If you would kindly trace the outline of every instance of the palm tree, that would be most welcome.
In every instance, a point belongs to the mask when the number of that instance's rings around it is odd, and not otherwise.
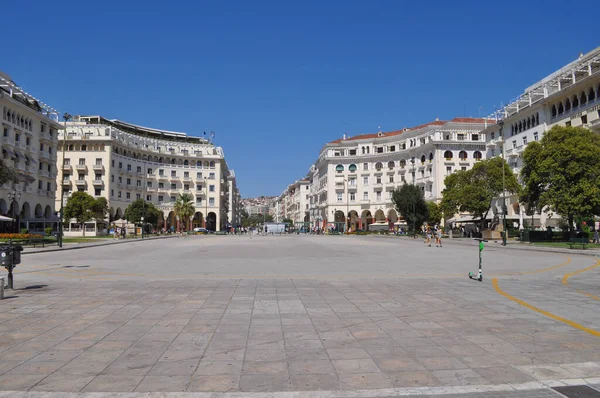
[[[179,194],[174,206],[174,210],[175,214],[180,221],[185,221],[185,227],[188,228],[189,221],[195,212],[193,197],[189,194]],[[181,224],[178,228],[181,229]]]

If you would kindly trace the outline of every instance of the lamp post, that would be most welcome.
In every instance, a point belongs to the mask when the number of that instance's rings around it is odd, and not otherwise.
[[[344,181],[346,193],[346,209],[347,207],[346,216],[345,228],[344,233],[348,234],[349,225],[350,221],[349,210],[349,190],[348,179],[344,177]]]
[[[63,113],[64,127],[63,137],[62,158],[62,164],[61,171],[62,169],[61,180],[61,192],[60,196],[61,200],[60,205],[58,229],[57,238],[58,247],[62,247],[63,243],[63,229],[64,207],[64,175],[65,163],[66,139],[67,135],[66,126],[67,122],[73,117],[68,113]]]
[[[505,148],[504,149],[503,129],[504,121],[500,120],[498,123],[500,128],[499,133],[500,138],[501,136],[502,148],[502,185],[503,189],[502,194],[502,202],[503,222],[502,243],[503,247],[507,245],[507,241],[506,218],[506,207],[505,184],[505,156],[504,152]]]
[[[413,233],[416,238],[416,197],[413,197],[412,208],[413,206]],[[411,158],[412,170],[413,168],[412,175],[413,179],[412,177],[413,183],[412,181],[413,186],[415,186],[416,172],[415,159],[413,158],[415,157]]]
[[[17,190],[12,190],[14,191],[8,193],[8,198],[11,204],[12,212],[11,216],[12,216],[13,221],[15,224],[15,229],[16,229],[15,233],[19,233],[19,226],[17,222],[16,215],[16,208],[21,197],[21,193],[16,191]]]
[[[205,216],[204,223],[205,225],[204,227],[207,231],[207,225],[208,207],[208,192],[207,177],[204,177],[205,193]]]

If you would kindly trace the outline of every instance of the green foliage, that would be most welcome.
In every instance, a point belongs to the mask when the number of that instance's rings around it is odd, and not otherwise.
[[[161,214],[161,211],[156,208],[151,202],[146,202],[142,199],[138,199],[131,203],[127,208],[124,215],[126,219],[130,222],[137,223],[141,222],[141,217],[144,217],[144,222],[153,225],[157,224]]]
[[[427,222],[430,224],[440,224],[441,220],[443,216],[441,209],[441,206],[435,203],[436,202],[429,201],[427,203],[429,215]]]
[[[100,221],[105,219],[108,212],[108,206],[105,198],[101,198],[95,199],[90,195],[82,191],[77,191],[72,194],[67,201],[64,210],[64,221],[68,223],[70,219],[75,219],[82,225],[84,236],[85,232],[84,224],[94,219]]]
[[[502,170],[504,166],[504,185],[507,193],[519,193],[521,188],[509,165],[500,157],[490,159],[478,162],[470,170],[458,171],[447,176],[444,181],[445,185],[441,207],[442,212],[449,217],[459,212],[468,212],[475,218],[485,221],[493,200],[501,196],[503,191]]]
[[[242,226],[245,227],[255,227],[259,225],[261,225],[265,222],[273,222],[273,216],[269,214],[264,215],[260,214],[248,215],[248,213],[245,213],[246,217],[245,218],[243,212],[242,214]]]
[[[14,170],[14,169],[6,165],[2,159],[0,159],[0,185],[9,182],[16,182],[17,180],[17,175]]]
[[[406,184],[392,192],[392,200],[398,212],[407,222],[409,229],[413,229],[413,225],[417,228],[421,227],[425,221],[427,221],[429,217],[429,207],[424,199],[423,194],[420,188],[414,185]]]
[[[566,218],[570,231],[573,232],[573,221],[589,218],[600,213],[600,136],[585,128],[565,126],[555,126],[544,135],[540,142],[531,142],[524,151],[524,165],[521,172],[521,177],[525,186],[520,199],[531,208],[541,209],[547,206],[549,211],[556,213]]]
[[[51,227],[46,227],[45,230],[45,234],[48,236],[52,235],[53,228]]]
[[[294,223],[293,219],[285,218],[281,220],[283,221],[281,222],[289,224],[290,227],[293,227]]]
[[[181,222],[180,228],[189,226],[188,225],[191,217],[194,215],[195,211],[194,198],[189,194],[179,194],[174,206],[174,210],[175,214]]]

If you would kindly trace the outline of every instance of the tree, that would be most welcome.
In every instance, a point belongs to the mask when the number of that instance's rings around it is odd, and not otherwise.
[[[0,161],[0,185],[4,184],[8,182],[16,182],[17,180],[17,175],[14,170],[13,168],[7,166],[1,158]]]
[[[432,201],[428,201],[427,204],[428,208],[429,216],[427,220],[429,224],[440,224],[441,220],[443,216],[441,209],[439,205]]]
[[[157,224],[161,214],[161,211],[154,206],[151,202],[147,202],[142,199],[137,199],[128,206],[125,211],[125,218],[129,221],[135,223],[141,222],[141,218],[144,217],[144,222],[153,225]]]
[[[392,192],[392,200],[398,212],[407,222],[409,229],[421,227],[428,218],[429,216],[429,209],[422,192],[420,188],[414,185],[405,184]]]
[[[521,198],[529,207],[557,213],[568,220],[570,234],[574,232],[574,220],[589,218],[600,213],[600,136],[585,128],[565,126],[555,126],[544,135],[540,141],[530,143],[525,150],[523,159],[524,163],[521,174],[525,186]]]
[[[82,191],[77,191],[72,194],[67,201],[64,210],[64,221],[68,222],[72,219],[76,219],[83,231],[83,236],[85,236],[85,223],[95,219],[99,221],[104,220],[108,211],[108,206],[105,198],[101,198],[95,199],[90,195]]]
[[[471,170],[458,171],[447,176],[444,181],[445,187],[441,204],[442,212],[447,215],[452,215],[458,212],[468,212],[475,218],[480,220],[482,230],[493,200],[501,196],[503,192],[503,185],[502,170],[504,166],[504,188],[507,192],[512,194],[520,192],[520,185],[506,161],[499,157],[477,162]]]
[[[174,211],[179,220],[185,222],[183,227],[187,228],[189,224],[190,219],[195,212],[195,208],[193,198],[190,194],[179,194],[174,206]],[[181,229],[181,225],[178,227]]]

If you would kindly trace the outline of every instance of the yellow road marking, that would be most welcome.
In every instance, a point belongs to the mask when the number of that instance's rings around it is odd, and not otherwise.
[[[596,267],[600,266],[600,260],[597,260],[596,264],[587,268],[575,271],[564,275],[562,281],[563,284],[568,285],[568,279],[572,276],[581,273],[585,272]],[[600,297],[594,295],[584,291],[580,289],[574,289],[579,293],[585,295],[595,300],[600,301]]]
[[[493,278],[492,283],[496,292],[508,299],[517,303],[522,306],[546,316],[550,318],[566,324],[572,327],[586,332],[592,335],[600,337],[600,332],[586,327],[577,323],[562,317],[558,316],[546,311],[536,307],[505,292],[499,287],[497,278]]]
[[[593,265],[584,269],[578,270],[564,275],[562,281],[563,284],[567,285],[568,283],[568,279],[572,276],[585,272],[596,267],[600,266],[600,260],[596,260],[596,264]]]
[[[547,268],[542,269],[533,271],[525,272],[520,272],[516,274],[520,275],[525,275],[539,273],[549,271],[562,267],[571,263],[571,259],[569,256],[565,262],[558,265]]]

